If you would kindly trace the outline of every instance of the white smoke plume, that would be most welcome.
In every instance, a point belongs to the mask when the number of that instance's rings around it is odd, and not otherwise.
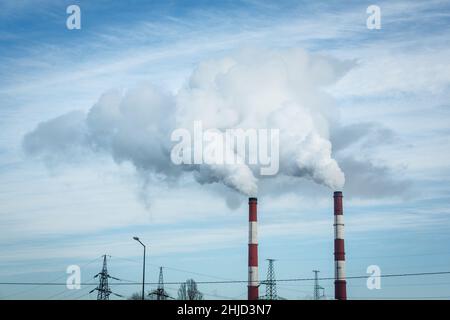
[[[280,165],[278,174],[306,178],[333,189],[341,189],[344,184],[344,174],[332,156],[332,147],[329,137],[329,127],[336,114],[332,99],[323,90],[336,82],[350,69],[350,63],[308,53],[300,49],[291,49],[282,51],[256,50],[245,50],[233,56],[201,63],[193,72],[185,85],[175,94],[167,93],[151,85],[144,85],[126,92],[116,91],[105,92],[87,114],[73,112],[40,124],[23,138],[26,153],[48,157],[56,153],[69,153],[80,148],[110,154],[116,162],[130,161],[140,174],[168,181],[175,180],[185,174],[192,174],[199,183],[221,183],[246,195],[256,195],[259,172],[256,167],[245,164],[233,165],[218,165],[198,164],[177,166],[171,162],[170,155],[174,143],[170,139],[171,133],[178,128],[192,128],[194,121],[202,121],[204,129],[214,128],[222,131],[233,128],[275,128],[280,130]]]

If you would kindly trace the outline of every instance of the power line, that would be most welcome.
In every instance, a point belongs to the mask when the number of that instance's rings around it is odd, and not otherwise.
[[[97,289],[98,287],[90,292],[84,294],[80,296],[76,295],[86,290],[86,289],[90,289],[90,287],[86,285],[83,288],[75,290],[70,290],[66,288],[66,289],[50,296],[45,299],[50,300],[56,297],[60,297],[57,299],[61,299],[61,296],[64,296],[64,299],[68,299],[67,298],[76,300],[89,294],[93,291]],[[121,279],[114,277],[112,277],[108,275],[109,278],[120,281],[130,281],[128,280]],[[93,279],[99,276],[100,275],[101,277],[102,271],[94,276],[91,276],[87,279]],[[122,296],[112,292],[109,290],[110,293],[120,297]],[[90,262],[91,263],[99,259],[100,257]],[[87,265],[87,264],[83,266],[81,267],[83,267]],[[105,259],[105,256],[102,257]],[[86,282],[81,282],[84,283]]]
[[[66,295],[64,298],[65,299],[74,295],[75,294],[90,288],[88,286],[84,286],[86,287],[80,289],[74,290],[70,290],[66,288],[66,289],[62,291],[52,295],[49,297],[47,297],[47,301],[56,297],[60,297]],[[85,264],[79,267],[81,269],[94,262],[103,257],[101,256],[98,257]],[[95,278],[96,277],[91,275],[88,279],[90,280]]]
[[[81,292],[83,292],[88,289],[90,289],[91,288],[87,286],[85,287],[77,290],[73,290],[65,289],[64,291],[60,292],[59,293],[47,298],[46,300],[49,300],[59,296],[59,297],[64,296],[64,300],[65,299],[75,299],[77,298],[72,298]],[[64,295],[68,293],[69,294],[65,296]],[[60,298],[59,300],[61,300]]]
[[[30,292],[31,291],[35,290],[43,286],[44,285],[37,285],[33,288],[13,293],[9,295],[4,295],[0,297],[3,299],[8,298]],[[81,266],[79,267],[82,268],[83,268],[91,264],[101,258],[101,256],[99,256],[89,261]],[[63,278],[67,277],[66,273],[62,275],[57,277],[52,280],[48,281],[50,282],[54,282]],[[62,293],[61,291],[58,295]]]
[[[78,289],[70,289],[66,288],[62,291],[52,295],[51,296],[46,298],[46,300],[50,300],[56,297],[66,296],[63,298],[65,299],[68,297],[75,295],[75,294],[90,288],[89,286],[85,286],[85,287]],[[89,279],[94,279],[94,277],[90,275]]]
[[[430,272],[410,273],[388,274],[381,275],[377,276],[370,276],[373,277],[387,278],[398,277],[418,276],[439,275],[443,275],[450,274],[450,271],[440,271],[438,272]],[[66,285],[66,283],[33,282],[0,282],[0,285],[37,285],[41,286],[62,285]],[[248,283],[248,280],[224,280],[222,281],[197,281],[197,284],[211,284],[244,283]],[[293,282],[310,281],[314,281],[316,278],[288,278],[286,279],[278,279],[277,282]],[[142,282],[129,282],[125,283],[119,282],[112,283],[110,284],[119,285],[133,285],[142,284]],[[359,279],[366,278],[370,275],[361,275],[359,276],[350,276],[346,279]],[[322,278],[317,278],[320,280],[334,280],[334,277],[324,277]],[[95,283],[84,283],[80,285],[93,286],[98,285]],[[146,282],[145,285],[157,285],[159,282]],[[166,282],[166,284],[181,284],[185,282]],[[120,281],[122,279],[116,278],[115,279]]]
[[[434,282],[430,283],[409,283],[389,284],[385,284],[384,283],[383,288],[400,287],[414,287],[419,286],[417,287],[424,286],[449,286],[450,284],[450,282]],[[353,284],[354,285],[350,285],[350,287],[366,287],[366,285],[364,284],[357,285]]]
[[[183,269],[163,265],[162,267],[165,269],[170,270],[196,275],[215,279],[224,280],[231,280],[231,279],[218,276],[214,275],[196,272],[190,271]],[[130,259],[116,256],[112,256],[112,258],[114,258],[138,264],[141,264],[141,262],[133,259]],[[150,266],[157,267],[159,268],[160,266],[153,264],[149,263],[148,265]]]
[[[190,271],[177,268],[170,267],[164,266],[165,269],[182,272],[195,275],[211,278],[215,279],[224,280],[232,280],[230,279],[218,276],[201,273],[195,272]]]
[[[200,291],[204,296],[208,296],[225,299],[236,300],[237,298],[238,297],[233,297],[221,295],[209,292],[205,292],[204,290],[200,290]],[[165,286],[170,290],[174,290],[175,292],[179,290],[177,288],[169,287]],[[244,293],[238,296],[239,297],[247,294],[247,292]],[[172,299],[174,299],[173,297]]]
[[[297,290],[296,286],[293,286],[294,288],[288,286],[280,285],[278,283],[277,287],[283,289],[282,291],[286,290],[289,291],[301,293],[304,293],[309,294],[310,292],[310,291],[298,289]]]
[[[76,296],[76,294],[86,290],[87,289],[91,289],[90,286],[86,285],[82,288],[78,289],[73,289],[71,290],[66,288],[65,290],[58,293],[54,295],[47,298],[47,299],[51,299],[58,296],[64,296],[64,299],[73,299],[74,296]],[[96,276],[92,276],[92,275],[88,277],[89,280],[94,279],[95,279]],[[87,282],[81,282],[81,284]]]
[[[450,255],[450,252],[431,252],[429,253],[408,254],[390,255],[385,255],[363,256],[352,256],[351,258],[352,260],[359,259],[365,259],[386,258],[408,257],[416,257],[425,256],[446,255]],[[311,258],[307,259],[301,258],[295,258],[289,257],[291,258],[279,258],[276,260],[283,261],[317,261],[321,260],[325,261],[333,258],[326,257],[320,258]]]

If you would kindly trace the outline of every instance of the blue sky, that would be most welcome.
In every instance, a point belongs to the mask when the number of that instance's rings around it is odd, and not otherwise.
[[[450,264],[449,132],[450,108],[450,4],[445,1],[313,1],[186,1],[3,1],[0,7],[0,281],[65,281],[67,265],[82,265],[82,279],[88,282],[101,268],[101,254],[110,254],[110,274],[125,279],[140,280],[141,247],[130,238],[136,234],[149,245],[147,280],[157,281],[159,265],[165,267],[165,280],[175,282],[193,278],[199,281],[247,278],[247,209],[244,196],[237,195],[220,184],[199,185],[187,179],[174,186],[155,182],[145,186],[132,164],[125,162],[118,164],[106,154],[54,155],[56,159],[36,159],[25,154],[22,139],[40,123],[75,110],[89,111],[103,93],[113,88],[128,89],[148,82],[175,94],[180,89],[200,62],[234,54],[243,48],[285,49],[302,48],[310,53],[352,62],[355,66],[328,90],[339,113],[340,132],[332,132],[333,146],[346,145],[334,152],[348,179],[344,190],[345,200],[347,276],[365,275],[368,265],[379,265],[383,274],[397,273],[447,271]],[[267,257],[276,259],[276,274],[279,279],[312,277],[312,269],[319,269],[323,277],[333,276],[332,191],[308,180],[298,179],[276,187],[265,186],[259,200],[260,278],[265,279]],[[382,290],[367,290],[364,279],[348,280],[348,296],[353,299],[386,298],[450,297],[450,277],[441,275],[382,279]],[[79,292],[66,291],[63,286],[43,287],[0,286],[0,298],[96,298],[88,286]],[[246,298],[246,284],[208,285],[200,285],[206,297]],[[312,282],[279,283],[278,294],[289,299],[302,299],[312,296]],[[71,4],[79,4],[82,14],[82,30],[67,30],[65,8]],[[372,4],[380,5],[382,15],[382,30],[366,29],[366,7]],[[140,290],[132,286],[113,286],[114,291],[127,295]],[[321,283],[328,298],[333,296],[332,280]],[[223,195],[241,203],[237,208],[227,205]],[[176,296],[176,284],[167,289]]]

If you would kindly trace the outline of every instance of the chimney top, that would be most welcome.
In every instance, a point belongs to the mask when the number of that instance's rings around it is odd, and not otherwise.
[[[342,197],[342,191],[335,191],[334,193],[334,197]]]

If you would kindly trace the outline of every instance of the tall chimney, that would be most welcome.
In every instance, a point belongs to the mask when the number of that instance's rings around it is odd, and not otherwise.
[[[249,198],[249,233],[248,256],[248,300],[258,300],[259,295],[258,266],[258,253],[257,230],[257,198]]]
[[[334,247],[335,269],[335,300],[346,300],[347,298],[346,288],[345,271],[345,261],[344,238],[344,231],[343,208],[343,202],[342,200],[343,196],[341,191],[335,191],[334,194],[334,224],[335,234]]]

